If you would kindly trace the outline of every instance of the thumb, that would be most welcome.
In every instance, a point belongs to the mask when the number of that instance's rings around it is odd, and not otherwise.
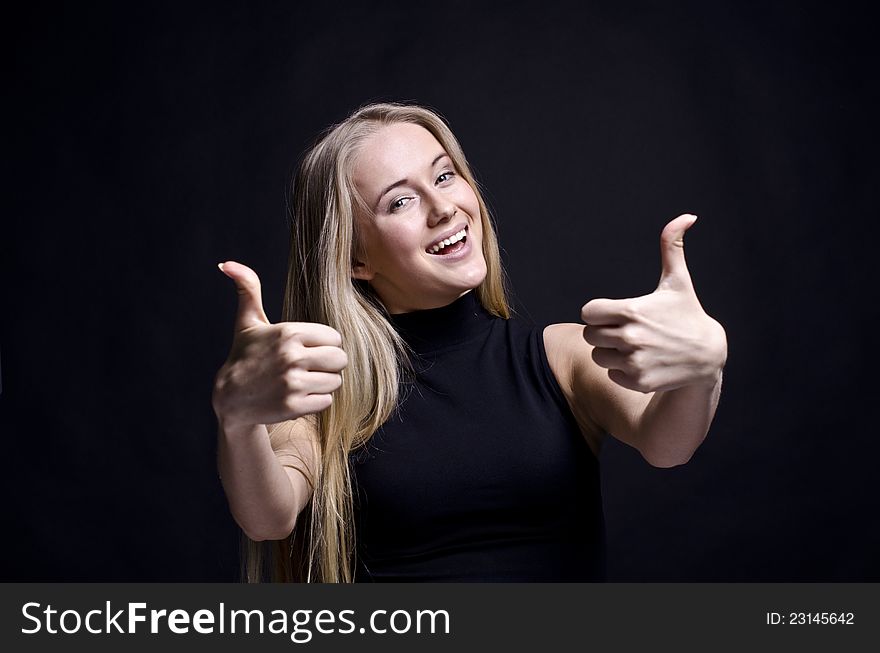
[[[684,249],[684,233],[697,221],[697,215],[683,214],[669,222],[664,228],[661,234],[661,259],[662,269],[659,287],[670,287],[677,288],[691,286],[691,280],[686,264]]]
[[[258,276],[251,268],[233,261],[217,264],[220,270],[235,282],[239,298],[239,304],[235,324],[235,331],[239,332],[254,326],[271,324],[263,311],[261,292],[261,284]]]

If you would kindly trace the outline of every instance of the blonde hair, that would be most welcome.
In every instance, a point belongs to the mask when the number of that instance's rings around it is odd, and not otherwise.
[[[244,573],[247,581],[352,582],[355,550],[352,489],[348,454],[364,444],[389,417],[397,404],[401,377],[409,368],[409,350],[389,321],[383,305],[367,283],[352,279],[352,265],[358,253],[356,213],[371,214],[352,181],[354,162],[364,140],[384,126],[399,122],[416,124],[430,131],[450,156],[458,174],[472,186],[478,199],[483,235],[482,247],[488,274],[475,292],[484,309],[504,319],[510,316],[496,234],[485,203],[459,143],[440,115],[422,106],[391,103],[366,105],[327,131],[305,155],[294,178],[290,218],[290,254],[282,317],[286,321],[304,321],[328,324],[340,333],[349,362],[340,388],[334,393],[332,406],[315,416],[319,453],[311,501],[298,517],[293,533],[285,540],[257,543],[245,538],[246,552]]]

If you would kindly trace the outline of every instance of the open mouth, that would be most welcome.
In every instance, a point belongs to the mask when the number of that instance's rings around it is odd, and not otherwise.
[[[465,246],[467,239],[467,226],[460,230],[460,231],[428,248],[426,251],[429,254],[441,256],[455,253],[461,251]]]

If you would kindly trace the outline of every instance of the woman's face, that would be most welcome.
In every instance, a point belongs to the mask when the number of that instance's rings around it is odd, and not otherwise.
[[[423,127],[409,123],[396,123],[383,127],[364,142],[355,162],[354,183],[374,215],[358,215],[361,253],[354,267],[353,277],[368,281],[390,313],[399,313],[448,305],[467,291],[476,287],[484,280],[487,270],[482,251],[482,230],[479,206],[474,190],[457,172],[451,159],[434,136]]]

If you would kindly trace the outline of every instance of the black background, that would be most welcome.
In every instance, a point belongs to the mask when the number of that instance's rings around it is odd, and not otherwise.
[[[729,357],[722,400],[710,435],[688,466],[655,470],[625,446],[609,441],[601,453],[611,581],[880,581],[876,425],[873,387],[877,161],[877,52],[868,16],[828,2],[820,9],[804,3],[481,3],[453,2],[342,6],[331,3],[205,4],[31,5],[27,13],[4,21],[14,73],[7,83],[6,208],[3,212],[0,430],[5,538],[1,580],[224,581],[237,579],[238,534],[216,475],[211,383],[231,341],[236,294],[215,263],[235,258],[260,272],[269,319],[279,319],[287,251],[283,193],[298,156],[320,130],[369,100],[412,100],[435,107],[447,117],[488,192],[520,314],[541,323],[578,320],[580,305],[595,297],[629,297],[653,291],[660,273],[659,232],[668,219],[687,211],[701,216],[686,238],[688,263],[702,304],[728,329]]]

